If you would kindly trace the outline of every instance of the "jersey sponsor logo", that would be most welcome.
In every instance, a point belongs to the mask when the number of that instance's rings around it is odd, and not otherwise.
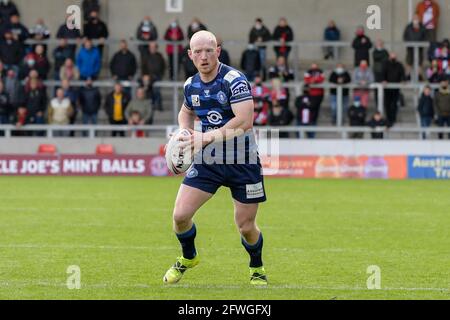
[[[226,94],[222,91],[219,91],[217,95],[217,99],[219,103],[221,103],[223,105],[227,104],[227,98]]]
[[[207,117],[208,121],[212,124],[217,125],[221,123],[223,119],[223,117],[219,112],[215,111],[209,111],[207,115]]]
[[[264,196],[264,190],[262,182],[258,182],[260,183],[252,184],[247,184],[246,187],[246,195],[247,199],[251,199],[260,198]]]
[[[235,98],[243,97],[249,94],[250,92],[247,84],[245,81],[241,81],[237,83],[237,84],[233,86],[232,91],[232,96]]]
[[[200,105],[200,99],[199,95],[192,95],[191,97],[192,101],[192,105],[195,107],[199,107]]]
[[[233,70],[231,71],[230,71],[224,76],[224,80],[228,81],[230,83],[237,78],[239,78],[241,76],[237,71]]]

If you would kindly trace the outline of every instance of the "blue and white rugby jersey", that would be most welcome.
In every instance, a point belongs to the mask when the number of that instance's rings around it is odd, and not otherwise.
[[[220,63],[217,76],[211,82],[205,83],[201,80],[199,73],[191,77],[185,82],[184,89],[184,105],[189,109],[194,111],[201,121],[202,131],[204,132],[222,127],[235,116],[230,105],[252,99],[251,86],[244,75],[237,70],[224,64]],[[251,130],[244,135],[234,139],[234,143],[224,143],[224,146],[215,150],[215,156],[221,153],[220,148],[225,151],[224,158],[229,159],[233,158],[241,163],[242,156],[257,155],[257,148],[253,131]],[[239,146],[245,146],[245,153],[241,154]]]

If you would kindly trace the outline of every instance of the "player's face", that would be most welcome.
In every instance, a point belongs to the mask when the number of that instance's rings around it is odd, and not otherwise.
[[[189,55],[198,71],[203,74],[209,74],[215,70],[217,66],[218,62],[218,58],[220,53],[220,48],[211,41],[209,41],[200,39],[194,43],[189,52]]]

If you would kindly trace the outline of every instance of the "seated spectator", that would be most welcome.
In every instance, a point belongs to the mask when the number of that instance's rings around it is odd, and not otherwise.
[[[261,66],[263,78],[265,81],[266,77],[266,47],[265,43],[271,40],[272,36],[268,28],[264,24],[262,18],[257,18],[254,25],[250,31],[249,38],[249,43],[256,44],[260,57]]]
[[[80,89],[79,96],[79,102],[82,114],[82,123],[85,125],[91,124],[96,125],[97,123],[98,115],[99,109],[100,111],[102,97],[98,88],[93,86],[92,79],[88,78],[85,83],[85,86]]]
[[[282,17],[279,22],[273,33],[273,40],[280,42],[280,45],[274,46],[274,50],[276,55],[276,57],[283,56],[287,59],[291,50],[291,46],[285,44],[294,40],[294,34],[292,28],[289,26],[286,18]]]
[[[439,127],[443,127],[445,126],[450,127],[450,90],[448,86],[449,82],[447,79],[441,80],[439,91],[435,95],[435,105],[434,103],[435,110],[435,114],[437,117],[437,122]],[[444,134],[439,132],[439,139],[444,139]],[[450,132],[448,136],[450,140]]]
[[[17,109],[18,108],[21,101],[20,92],[21,94],[21,85],[19,80],[18,77],[14,71],[14,70],[11,69],[7,71],[7,75],[4,79],[3,81],[4,87],[5,92],[8,94],[10,104],[13,109]]]
[[[8,92],[4,90],[4,85],[2,81],[0,81],[0,125],[5,124],[9,124],[10,122],[10,117],[13,113],[13,108],[9,100]],[[0,131],[0,135],[3,135],[4,131]]]
[[[450,43],[448,39],[444,39],[441,45],[437,48],[436,49],[434,55],[435,59],[437,60],[439,64],[439,68],[442,72],[443,74],[448,75],[450,72],[449,63],[450,59],[450,55],[449,48]]]
[[[51,34],[49,29],[45,24],[44,20],[40,17],[36,22],[35,26],[29,29],[29,32],[30,38],[36,41],[42,41],[48,39],[49,39]],[[47,52],[47,45],[44,44],[44,49],[45,55]],[[37,45],[33,45],[31,49],[31,51],[35,51],[35,46]]]
[[[270,99],[271,93],[270,89],[265,86],[262,81],[262,77],[259,73],[254,80],[254,85],[252,88],[252,94],[254,102],[254,119],[253,121],[254,125],[258,125],[262,126],[267,124],[268,117],[268,113],[271,105],[271,101]]]
[[[145,88],[138,88],[136,92],[136,99],[132,100],[131,101],[126,111],[126,116],[128,120],[128,125],[143,125],[152,123],[153,111],[151,105],[150,100],[146,98],[145,92]],[[133,119],[132,116],[133,113],[137,113],[139,116],[139,121],[136,123],[137,117]]]
[[[89,19],[91,12],[96,11],[96,12],[100,12],[100,1],[98,0],[83,0],[82,5],[83,16],[85,21]]]
[[[126,109],[131,99],[128,93],[124,92],[121,83],[116,83],[114,87],[114,91],[107,95],[105,102],[104,108],[109,119],[109,123],[112,125],[125,125],[128,123],[126,117]],[[125,137],[125,131],[113,131],[112,136],[120,136]]]
[[[310,86],[309,92],[311,103],[311,107],[313,111],[312,116],[312,123],[317,124],[318,119],[320,112],[321,105],[323,101],[324,95],[324,88],[311,88]],[[324,74],[322,70],[318,66],[316,63],[313,63],[308,71],[304,75],[304,83],[309,86],[322,84],[325,80]]]
[[[353,104],[349,109],[348,111],[348,115],[350,126],[354,126],[359,127],[365,126],[366,122],[366,108],[364,108],[361,104],[360,98],[359,97],[355,97]],[[356,139],[362,139],[365,133],[361,132],[355,132],[350,135],[351,138]]]
[[[360,66],[361,61],[366,61],[367,65],[370,65],[370,58],[369,51],[372,47],[372,43],[370,39],[370,38],[365,35],[365,30],[363,26],[361,26],[357,28],[356,32],[356,36],[353,41],[352,46],[354,50],[354,66],[356,67]]]
[[[64,64],[60,69],[60,74],[59,76],[60,80],[64,80],[75,81],[79,80],[80,76],[79,70],[78,70],[77,66],[75,66],[72,59],[68,58],[67,58]]]
[[[15,3],[11,0],[2,0],[0,3],[0,16],[1,26],[8,24],[9,20],[9,18],[13,15],[19,15],[19,12]]]
[[[287,89],[282,86],[282,83],[279,78],[273,78],[271,82],[272,82],[272,87],[270,99],[272,102],[276,101],[282,106],[285,108],[289,108],[289,97]]]
[[[293,70],[288,67],[287,61],[285,57],[283,56],[279,56],[276,61],[276,65],[270,68],[269,69],[269,77],[270,79],[275,78],[280,78],[283,82],[287,82],[294,79],[294,74]]]
[[[19,14],[13,14],[12,16],[11,14],[9,21],[11,22],[5,28],[11,31],[13,35],[13,39],[20,42],[20,43],[24,43],[30,36],[30,35],[27,28],[20,22],[20,18]]]
[[[422,42],[426,41],[426,29],[422,24],[418,15],[416,14],[413,18],[412,22],[406,26],[403,36],[403,40],[406,42]],[[407,47],[407,51],[406,62],[408,68],[407,73],[410,76],[412,69],[414,65],[414,47]],[[417,58],[418,63],[419,67],[423,64],[423,48],[419,48],[418,52],[419,56]]]
[[[24,87],[25,91],[30,90],[30,84],[33,80],[34,81],[37,83],[37,87],[41,90],[45,90],[46,89],[42,81],[39,77],[37,70],[33,69],[32,71],[31,69],[28,75],[25,79]]]
[[[432,97],[432,91],[430,86],[426,86],[424,89],[419,101],[417,110],[419,114],[420,118],[421,128],[427,128],[431,126],[434,118],[434,101]],[[427,134],[422,132],[422,138],[425,139],[427,138]]]
[[[221,48],[221,51],[219,55],[219,61],[224,64],[230,66],[231,64],[231,62],[230,57],[228,52],[223,46],[223,42],[221,38],[220,37],[216,37],[218,46],[219,47]]]
[[[141,41],[151,42],[152,41],[156,41],[158,38],[158,32],[156,27],[149,16],[146,16],[139,25],[136,32],[136,38]],[[147,50],[147,45],[139,45],[139,50],[141,53]]]
[[[54,125],[68,125],[70,121],[70,117],[73,112],[73,107],[71,104],[70,99],[64,97],[64,90],[60,87],[56,92],[56,96],[50,102],[48,109],[48,123]],[[70,132],[64,131],[59,132],[55,132],[55,136],[68,136]]]
[[[331,20],[330,20],[324,32],[324,36],[323,37],[324,41],[340,41],[341,37],[340,35],[340,31],[337,27],[335,21]],[[328,47],[324,47],[324,58],[325,60],[338,58],[334,56],[335,51],[335,47],[329,46]],[[337,53],[338,49],[336,46],[336,51]]]
[[[369,68],[366,60],[361,60],[359,67],[355,68],[353,78],[354,83],[360,87],[354,90],[354,97],[359,97],[362,106],[367,109],[369,104],[370,92],[369,86],[374,82],[374,76],[372,70]]]
[[[373,60],[373,72],[375,80],[375,82],[382,82],[383,80],[383,67],[385,63],[389,60],[389,52],[385,49],[384,44],[384,43],[381,39],[377,39],[375,47],[372,54]]]
[[[85,80],[88,78],[92,78],[93,80],[97,80],[101,67],[100,55],[98,49],[92,46],[92,41],[89,39],[85,39],[83,47],[80,50],[77,56],[76,60],[76,64],[80,72],[80,76],[81,80]]]
[[[314,116],[315,111],[313,108],[312,98],[310,94],[310,88],[306,85],[303,89],[303,95],[297,97],[295,101],[296,111],[297,109],[296,122],[297,126],[313,126],[315,125],[314,121],[315,115]],[[315,138],[315,132],[307,132],[307,137],[313,139],[311,138]]]
[[[183,47],[181,44],[177,45],[171,44],[167,44],[166,48],[166,52],[168,56],[169,60],[169,71],[170,79],[175,80],[179,74],[175,74],[175,58],[177,55],[178,64],[178,68],[181,63],[181,58],[183,51]],[[179,24],[178,20],[174,19],[170,24],[165,33],[164,40],[172,42],[176,42],[184,40],[184,35],[182,30]]]
[[[53,54],[54,64],[55,62],[54,71],[54,79],[56,80],[60,80],[60,68],[63,66],[67,59],[71,59],[73,62],[75,58],[76,57],[72,54],[74,53],[71,48],[71,47],[67,45],[67,39],[62,38],[64,39],[59,39],[59,42],[58,46],[54,49]]]
[[[268,119],[268,125],[271,126],[286,126],[290,125],[294,117],[292,113],[289,109],[285,108],[276,101],[275,102],[269,112]],[[287,132],[280,132],[279,137],[282,138],[289,138],[289,133]]]
[[[441,67],[438,60],[436,60],[436,59],[432,61],[430,67],[426,69],[426,74],[428,82],[432,84],[439,83],[443,76],[445,76]]]
[[[81,39],[81,35],[80,30],[76,28],[70,29],[67,26],[67,19],[72,15],[68,14],[67,13],[66,19],[62,25],[59,28],[57,32],[56,37],[58,39],[77,40],[77,43]],[[72,44],[68,44],[68,46],[71,52],[71,57],[74,57],[77,49],[77,44]]]
[[[188,27],[187,32],[187,39],[189,40],[192,38],[193,34],[199,31],[204,30],[208,30],[206,26],[203,24],[199,18],[195,17],[191,22]]]
[[[120,50],[115,53],[110,63],[110,69],[112,76],[114,80],[127,81],[132,80],[136,72],[137,68],[136,59],[134,55],[128,48],[127,41],[122,39],[120,42]]]
[[[341,85],[346,85],[351,83],[351,77],[348,71],[347,71],[342,63],[338,63],[335,69],[331,74],[328,81],[332,84]],[[338,102],[337,89],[331,87],[330,92],[331,105],[332,113],[332,123],[335,125],[337,122],[337,106]],[[342,113],[344,116],[347,112],[349,101],[349,89],[342,89]]]
[[[138,81],[140,88],[141,86],[144,90],[146,98],[151,100],[153,109],[151,110],[156,110],[161,111],[163,110],[162,105],[162,98],[160,90],[158,87],[154,86],[155,81],[150,75],[144,74]]]
[[[13,69],[17,75],[19,73],[19,66],[23,56],[24,48],[22,44],[18,40],[13,39],[13,35],[11,31],[7,30],[4,35],[4,41],[0,41],[0,59],[3,63],[6,69]]]
[[[139,126],[144,125],[144,121],[142,116],[140,112],[138,111],[133,111],[129,114],[128,123],[131,126]],[[132,136],[139,138],[145,137],[145,132],[142,130],[133,130],[131,134],[132,134]]]
[[[371,133],[371,138],[374,139],[383,139],[384,137],[384,131],[387,130],[387,123],[380,112],[378,111],[377,111],[368,122],[367,125],[368,126],[373,130]]]
[[[84,36],[92,40],[99,40],[99,44],[97,46],[100,54],[100,58],[102,57],[105,40],[108,38],[109,34],[107,25],[99,18],[99,14],[97,10],[92,10],[89,14],[89,19],[85,22],[84,27]]]
[[[12,132],[12,136],[28,136],[31,134],[28,132],[20,131],[20,128],[28,124],[28,118],[27,111],[26,107],[22,106],[21,106],[17,108],[17,111],[13,118],[13,122],[18,130]]]
[[[249,44],[247,48],[243,53],[241,59],[241,68],[248,80],[248,81],[253,82],[255,75],[261,71],[261,64],[259,52],[257,50],[256,46],[253,44]]]

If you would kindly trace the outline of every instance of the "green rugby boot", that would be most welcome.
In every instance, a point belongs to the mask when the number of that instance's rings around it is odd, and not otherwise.
[[[183,257],[178,257],[176,262],[175,263],[166,273],[163,278],[163,282],[167,284],[174,284],[178,282],[182,277],[185,271],[188,269],[195,267],[200,261],[199,256],[197,255],[192,259],[187,259]]]
[[[250,267],[250,284],[253,285],[267,285],[268,283],[267,279],[266,272],[263,266],[256,268],[254,268]]]

